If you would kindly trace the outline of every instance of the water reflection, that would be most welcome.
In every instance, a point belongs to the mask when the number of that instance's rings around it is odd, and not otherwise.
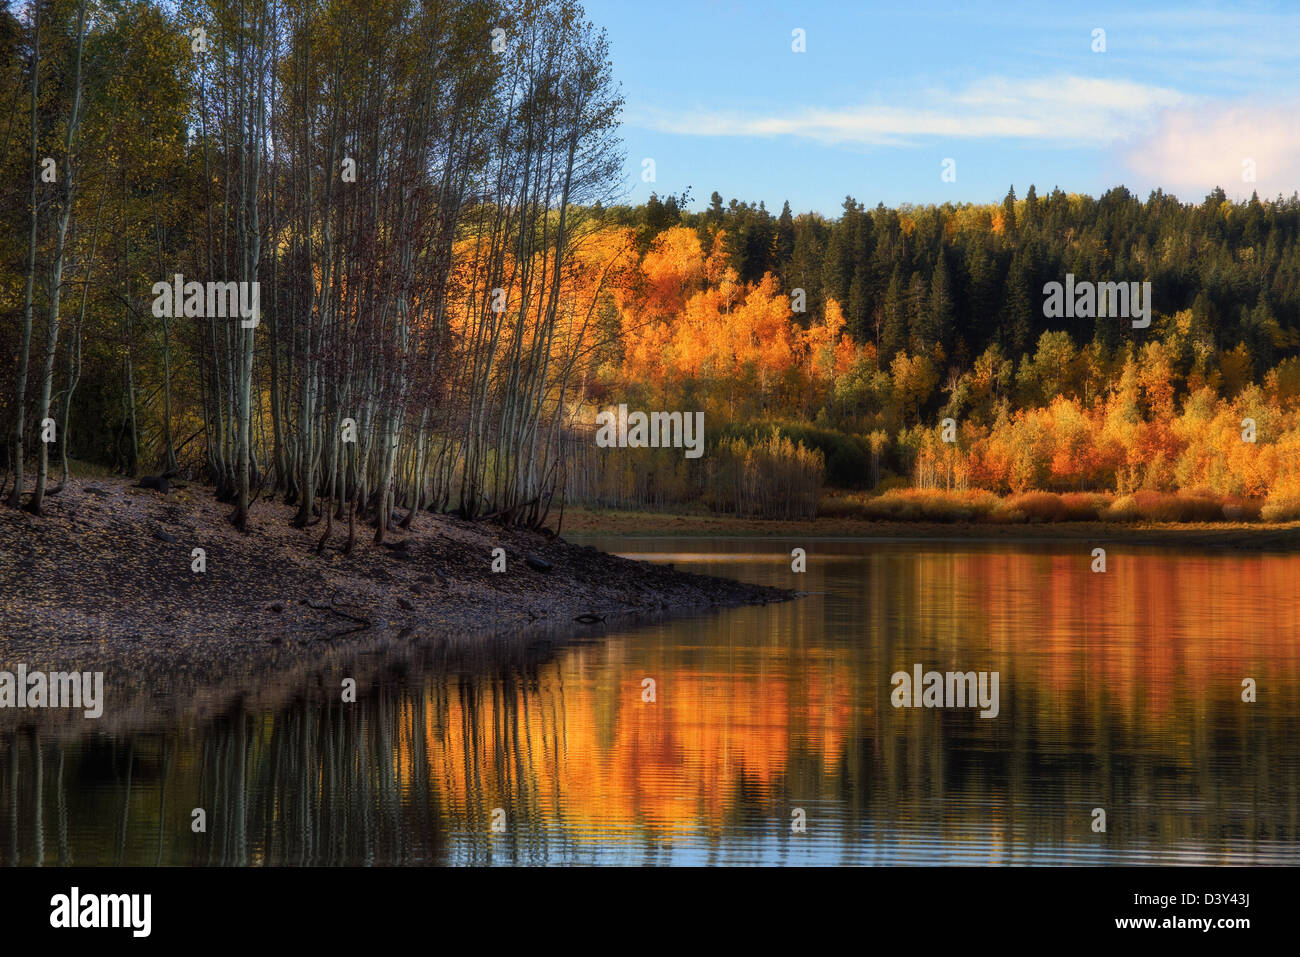
[[[1111,548],[1106,574],[1091,574],[1087,550],[941,544],[627,539],[596,544],[712,572],[807,589],[800,602],[727,611],[499,657],[487,646],[470,655],[420,645],[384,660],[360,681],[356,703],[344,703],[337,688],[347,666],[265,708],[234,704],[218,720],[185,719],[160,731],[72,736],[25,728],[0,734],[0,848],[9,863],[88,864],[945,863],[1299,863],[1300,707],[1297,585],[1300,559],[1289,556],[1196,556]],[[986,721],[970,710],[893,709],[889,676],[916,663],[935,670],[999,671],[1000,716]],[[810,551],[807,575],[789,573],[793,543]],[[1258,684],[1258,702],[1242,703],[1241,680]],[[1090,829],[1097,806],[1107,810],[1107,833]],[[805,834],[790,831],[796,807],[808,817]],[[206,811],[206,833],[191,830],[195,807]],[[643,701],[645,678],[655,681],[655,701]],[[504,832],[493,832],[494,809],[504,811]]]

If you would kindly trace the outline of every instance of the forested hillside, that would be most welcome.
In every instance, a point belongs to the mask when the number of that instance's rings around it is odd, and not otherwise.
[[[823,450],[831,484],[868,489],[893,473],[920,487],[1112,491],[1185,489],[1290,502],[1298,490],[1300,376],[1300,199],[1230,203],[1219,189],[1194,205],[1157,192],[1142,202],[1120,187],[1097,199],[1054,190],[1042,199],[1031,185],[1020,200],[1012,189],[1000,204],[865,209],[850,198],[836,220],[713,198],[705,212],[687,213],[679,197],[611,211],[639,263],[611,294],[605,318],[611,337],[596,395],[607,402],[636,392],[649,407],[707,404],[712,419],[754,436],[754,423],[781,423],[786,434]],[[1088,282],[1150,283],[1151,321],[1144,329],[1121,317],[1046,318],[1044,287],[1069,275]],[[689,478],[663,454],[646,452],[683,480]],[[956,433],[944,442],[940,423],[950,417]]]

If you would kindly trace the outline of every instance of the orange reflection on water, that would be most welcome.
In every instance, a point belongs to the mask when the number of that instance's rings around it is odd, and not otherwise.
[[[1251,719],[1295,724],[1297,664],[1297,559],[1287,556],[1188,556],[1111,547],[1105,574],[1092,573],[1090,547],[1070,551],[863,549],[863,555],[811,567],[804,589],[832,596],[763,610],[744,609],[566,650],[526,680],[486,679],[469,685],[432,678],[425,688],[423,740],[433,785],[457,818],[476,819],[494,806],[560,827],[576,838],[723,832],[748,813],[783,820],[792,801],[851,793],[889,808],[966,789],[946,820],[954,833],[1006,834],[1009,821],[976,817],[983,793],[1000,806],[1021,799],[997,763],[951,784],[937,766],[959,752],[1002,754],[1011,765],[1058,760],[1108,766],[1120,750],[1125,760],[1188,768],[1211,762],[1215,736],[1249,749]],[[916,662],[937,670],[998,670],[1003,694],[1000,718],[982,723],[888,708],[889,675]],[[761,554],[732,559],[714,554],[709,559],[748,569],[750,577],[782,584],[788,565]],[[1251,713],[1240,699],[1241,678],[1254,677],[1273,705]],[[642,702],[644,677],[656,681],[654,703]]]

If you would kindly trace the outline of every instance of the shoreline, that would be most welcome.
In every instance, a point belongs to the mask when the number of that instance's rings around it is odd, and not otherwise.
[[[1276,523],[1222,522],[1218,523],[1078,522],[1001,524],[989,522],[877,521],[848,518],[822,518],[790,521],[741,518],[700,513],[659,513],[569,506],[565,511],[561,528],[568,534],[654,537],[699,536],[809,538],[895,541],[901,543],[919,541],[1024,544],[1078,541],[1132,546],[1187,547],[1221,550],[1300,552],[1300,522]]]
[[[740,605],[790,600],[796,592],[692,573],[609,554],[550,535],[426,512],[416,514],[410,531],[391,531],[382,547],[373,544],[374,526],[358,524],[353,552],[343,555],[348,524],[336,521],[322,554],[316,551],[325,524],[300,529],[289,526],[295,507],[262,499],[250,507],[250,532],[239,533],[224,520],[231,507],[216,501],[210,489],[192,484],[161,493],[116,478],[72,480],[39,518],[13,509],[0,509],[0,671],[25,662],[29,668],[88,670],[103,664],[125,673],[154,676],[159,690],[243,672],[252,674],[377,641],[464,640],[486,644],[598,633],[610,627]],[[493,572],[493,548],[505,549],[506,571]],[[205,549],[205,571],[193,571],[195,547]]]

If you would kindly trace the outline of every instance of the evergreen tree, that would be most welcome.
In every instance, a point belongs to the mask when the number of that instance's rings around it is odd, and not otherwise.
[[[951,356],[955,345],[956,329],[956,313],[951,274],[947,262],[947,257],[941,250],[931,281],[929,303],[929,310],[932,317],[934,338],[947,355]]]
[[[1026,195],[1026,199],[1024,221],[1021,225],[1021,230],[1026,231],[1033,230],[1038,225],[1039,211],[1039,207],[1037,194],[1035,186],[1031,184]]]
[[[1004,232],[1007,237],[1011,237],[1016,234],[1017,228],[1015,206],[1016,199],[1014,191],[1014,187],[1012,185],[1003,201],[1002,206],[1003,226]]]
[[[886,367],[898,353],[906,349],[908,336],[908,325],[907,308],[903,285],[899,270],[895,269],[891,277],[884,300],[883,309],[883,320],[879,348],[880,363]]]
[[[906,306],[908,318],[909,338],[910,349],[915,354],[931,354],[938,339],[937,328],[934,323],[929,301],[928,285],[920,271],[913,273],[906,290]]]
[[[1023,356],[1034,341],[1041,314],[1041,295],[1035,296],[1036,265],[1033,246],[1029,245],[1017,251],[1013,256],[1004,287],[1003,308],[1000,323],[1000,337],[1008,354],[1017,357]]]
[[[787,267],[794,254],[795,238],[795,230],[793,218],[788,200],[784,204],[777,222],[773,258],[775,266],[787,289]]]
[[[827,242],[823,273],[823,287],[827,296],[834,298],[847,308],[850,300],[850,287],[855,272],[854,253],[854,236],[861,213],[861,208],[851,196],[846,196],[840,220],[831,226],[830,235]],[[850,315],[850,323],[854,321]]]
[[[822,284],[822,265],[825,253],[821,236],[822,224],[818,216],[802,215],[795,221],[793,254],[787,268],[786,289],[802,288],[805,292],[808,315],[821,315],[825,306],[825,296]]]

